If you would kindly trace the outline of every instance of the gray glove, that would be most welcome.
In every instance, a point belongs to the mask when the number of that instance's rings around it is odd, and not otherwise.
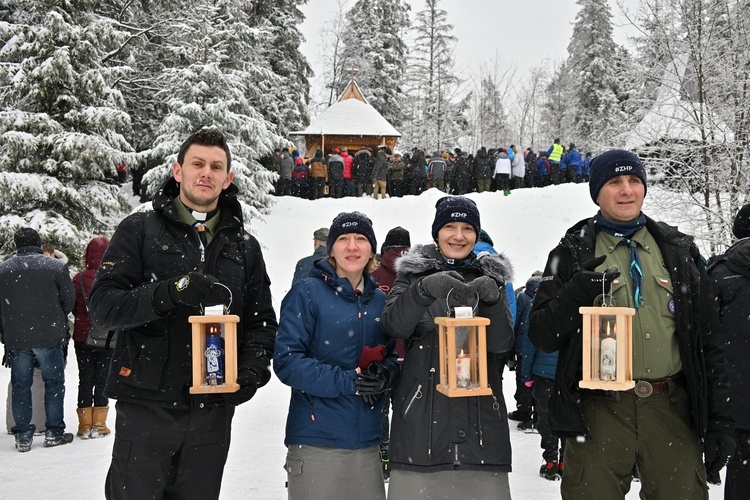
[[[468,283],[468,289],[471,294],[477,294],[482,302],[489,305],[495,304],[500,299],[500,291],[497,282],[492,278],[488,276],[481,276]]]
[[[422,278],[418,283],[418,288],[420,295],[426,298],[442,299],[447,297],[449,292],[454,291],[454,293],[467,292],[468,288],[462,276],[457,271],[442,271]]]

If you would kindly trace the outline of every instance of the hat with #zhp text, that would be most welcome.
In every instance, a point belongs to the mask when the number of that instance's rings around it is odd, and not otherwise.
[[[29,227],[20,227],[14,234],[14,241],[17,250],[24,247],[41,247],[41,239],[37,231]]]
[[[365,214],[355,211],[353,212],[342,212],[335,217],[331,224],[326,242],[329,254],[335,241],[343,234],[356,233],[364,235],[369,241],[373,254],[377,248],[377,243],[371,220]]]
[[[644,186],[644,197],[646,192],[647,180],[645,168],[637,155],[629,151],[617,149],[612,149],[594,157],[591,161],[590,166],[590,176],[589,185],[591,198],[596,203],[599,192],[606,182],[615,177],[623,175],[633,175],[639,177]]]
[[[437,241],[438,233],[442,227],[451,222],[464,222],[470,224],[474,229],[478,237],[481,229],[480,218],[478,209],[474,201],[468,198],[461,196],[447,196],[437,200],[435,218],[432,227],[432,238]]]
[[[323,227],[318,229],[313,233],[314,239],[322,242],[326,242],[329,234],[329,229],[325,227]]]
[[[750,204],[745,204],[738,212],[733,223],[732,234],[739,239],[750,237]]]

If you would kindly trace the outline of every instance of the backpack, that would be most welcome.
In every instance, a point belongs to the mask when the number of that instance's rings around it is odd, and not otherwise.
[[[306,165],[303,163],[294,166],[291,176],[293,180],[304,180],[308,178],[308,171]]]

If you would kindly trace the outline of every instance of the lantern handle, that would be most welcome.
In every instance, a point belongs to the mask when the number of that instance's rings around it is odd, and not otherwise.
[[[476,315],[476,313],[478,306],[480,300],[478,292],[473,293],[476,297],[476,302],[472,307],[472,317]],[[448,292],[446,296],[446,306],[448,311],[448,315],[450,315],[451,308],[449,302],[449,298],[451,293],[454,289],[455,288],[451,288]]]
[[[231,289],[222,283],[217,281],[212,286],[217,285],[215,286],[220,286],[226,289],[229,294],[229,302],[227,306],[227,310],[231,309],[231,307],[233,299],[233,295]],[[201,314],[204,314],[205,310],[203,305],[201,302],[200,306],[200,310]]]

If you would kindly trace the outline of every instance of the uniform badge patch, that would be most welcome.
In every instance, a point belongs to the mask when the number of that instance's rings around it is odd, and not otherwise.
[[[181,278],[176,282],[176,287],[177,291],[182,291],[188,287],[189,283],[189,277],[185,276]]]
[[[674,299],[670,299],[667,305],[667,308],[669,312],[673,315],[675,314],[675,303]]]

